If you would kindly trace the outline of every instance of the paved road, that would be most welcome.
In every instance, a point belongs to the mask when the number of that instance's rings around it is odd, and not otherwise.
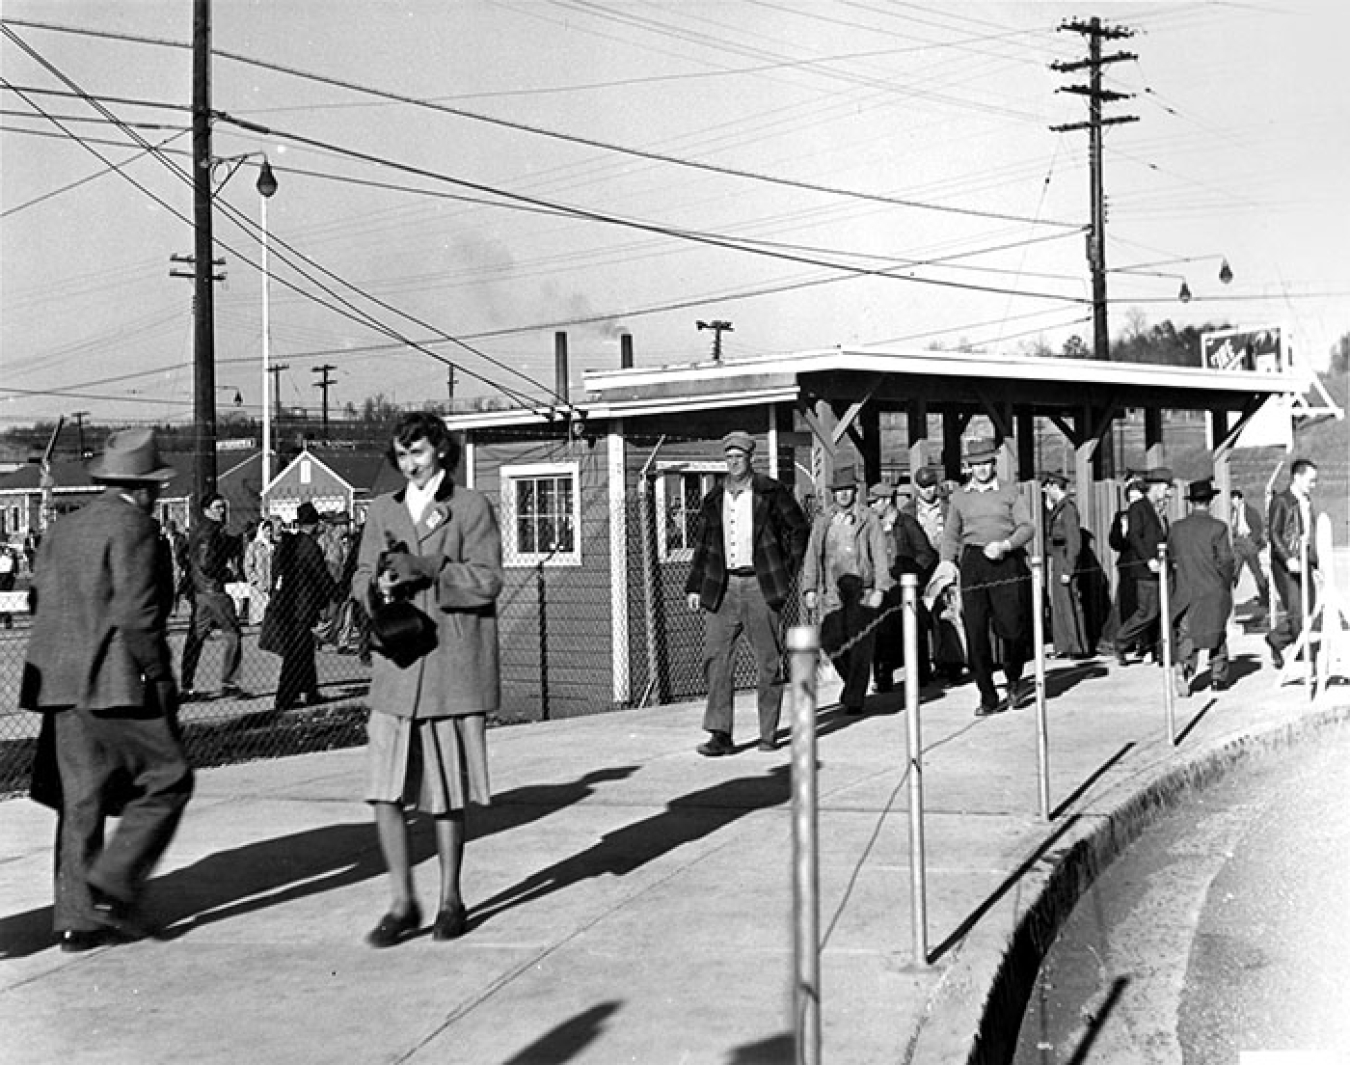
[[[1014,1065],[1238,1065],[1244,1052],[1285,1052],[1287,1065],[1350,1061],[1350,727],[1341,727],[1316,745],[1261,759],[1200,794],[1150,830],[1103,875],[1079,904],[1046,960],[1024,1020]]]

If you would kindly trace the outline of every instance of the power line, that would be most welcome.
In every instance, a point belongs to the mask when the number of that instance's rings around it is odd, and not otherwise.
[[[304,269],[289,261],[288,265],[329,294],[352,309],[354,313],[348,316],[361,323],[382,332],[391,337],[399,340],[411,347],[421,351],[438,361],[445,362],[444,357],[403,337],[395,330],[357,308],[305,273]],[[0,30],[42,66],[76,91],[80,91],[78,86],[17,36],[8,26],[0,25]],[[531,398],[462,366],[466,372],[487,384],[530,405]],[[186,222],[185,216],[128,175],[119,170],[119,174],[168,210],[175,216]],[[473,348],[466,348],[472,352],[503,368],[525,378],[544,390],[548,394],[552,394],[551,390],[516,370],[494,360]],[[80,137],[64,127],[59,120],[53,120],[53,124],[104,162],[109,162],[96,151],[83,143]],[[187,178],[178,167],[165,157],[156,155],[156,159],[180,179],[186,182]],[[309,299],[315,299],[313,296],[282,278],[277,278],[278,281]],[[113,117],[112,113],[91,98],[86,97],[86,102],[104,114]],[[124,130],[131,138],[143,147],[148,147],[147,143],[132,130]],[[21,92],[20,96],[36,111],[45,116],[46,112]],[[237,252],[232,252],[251,265],[257,266],[246,257]],[[340,313],[347,313],[317,300],[320,304]],[[230,211],[235,210],[227,203],[220,201],[223,208]],[[343,282],[355,291],[362,292],[356,286]],[[564,406],[569,405],[565,397],[560,397]],[[227,250],[234,251],[222,242],[218,242]],[[382,302],[372,297],[366,296],[376,302]]]
[[[472,121],[655,162],[808,191],[915,209],[1043,226],[1078,229],[1075,223],[1033,219],[1018,215],[942,205],[803,181],[678,157],[487,115],[281,64],[266,61],[224,50],[213,49],[213,54],[238,63],[408,105],[432,110]],[[9,19],[6,23],[51,31],[102,36],[107,34],[46,23]],[[186,49],[191,47],[188,43],[118,34],[115,39]],[[222,113],[216,112],[216,117],[229,118]],[[242,120],[228,119],[241,125]]]

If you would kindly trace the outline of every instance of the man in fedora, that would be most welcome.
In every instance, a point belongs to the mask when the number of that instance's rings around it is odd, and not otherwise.
[[[1047,472],[1041,476],[1047,513],[1045,534],[1046,580],[1050,608],[1052,640],[1056,657],[1079,659],[1088,657],[1089,648],[1080,596],[1079,561],[1084,546],[1079,511],[1068,490],[1068,478],[1061,472]]]
[[[1022,669],[1029,655],[1031,612],[1030,575],[1023,550],[1035,535],[1032,515],[1015,484],[1001,484],[994,467],[998,448],[990,437],[968,440],[962,456],[972,475],[968,484],[950,496],[940,554],[941,560],[932,586],[945,586],[959,575],[969,666],[981,696],[975,715],[981,718],[1023,703],[1031,692],[1022,682]],[[1008,693],[1000,699],[993,680],[994,654],[991,632],[1002,644],[1002,662]]]
[[[727,476],[707,493],[700,506],[693,557],[685,591],[690,610],[706,612],[704,668],[709,690],[703,725],[710,738],[696,749],[705,756],[716,757],[732,753],[734,662],[735,644],[744,632],[754,648],[757,671],[757,703],[761,750],[774,751],[782,698],[780,616],[805,553],[811,527],[788,487],[773,478],[753,472],[754,438],[745,431],[733,431],[722,439]]]
[[[1135,571],[1135,608],[1132,614],[1124,618],[1116,634],[1114,647],[1117,663],[1123,667],[1127,665],[1126,651],[1141,638],[1146,645],[1155,646],[1159,633],[1160,597],[1159,584],[1161,565],[1158,555],[1158,548],[1167,541],[1168,529],[1167,506],[1172,494],[1173,473],[1169,467],[1155,467],[1144,473],[1145,496],[1131,504],[1127,512],[1127,529],[1125,538]]]
[[[1209,507],[1217,492],[1210,478],[1191,482],[1187,494],[1189,513],[1170,527],[1167,540],[1169,558],[1173,567],[1173,589],[1170,606],[1172,629],[1175,644],[1174,681],[1178,696],[1190,696],[1200,648],[1208,652],[1211,690],[1218,692],[1229,687],[1226,629],[1232,609],[1232,588],[1237,567],[1227,523],[1213,516]]]
[[[878,611],[893,582],[885,533],[876,514],[860,502],[856,475],[852,466],[837,467],[831,485],[832,501],[813,522],[802,573],[803,600],[808,613],[826,615],[822,623],[822,647],[845,684],[839,700],[848,714],[861,714],[871,675]],[[841,582],[845,576],[856,578],[856,582]]]
[[[54,927],[66,952],[91,949],[124,935],[145,880],[171,840],[192,790],[193,777],[180,743],[176,719],[177,696],[166,637],[166,619],[172,604],[172,568],[152,514],[162,486],[176,471],[162,464],[150,430],[134,429],[113,433],[88,471],[106,490],[82,509],[58,520],[43,539],[34,579],[35,613],[22,684],[22,706],[46,714],[59,778],[59,816],[56,841]],[[110,795],[125,801],[119,828],[104,845],[104,824]]]

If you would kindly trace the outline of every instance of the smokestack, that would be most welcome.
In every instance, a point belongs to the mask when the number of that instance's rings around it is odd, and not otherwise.
[[[620,335],[621,350],[620,353],[620,369],[633,368],[633,340],[631,334],[626,332]]]
[[[567,403],[569,399],[568,344],[566,332],[560,331],[555,333],[555,390],[563,403]]]

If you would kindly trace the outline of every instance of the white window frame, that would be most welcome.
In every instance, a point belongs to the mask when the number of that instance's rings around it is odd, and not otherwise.
[[[581,543],[581,497],[580,464],[576,462],[505,466],[501,467],[500,503],[504,564],[505,568],[529,568],[542,564],[546,566],[578,566],[582,564]],[[518,482],[546,477],[567,477],[572,481],[572,511],[573,549],[568,552],[525,552],[520,549],[517,538],[516,487]]]
[[[669,543],[668,534],[666,485],[668,477],[675,475],[694,474],[709,476],[710,480],[704,494],[716,484],[718,476],[726,473],[725,463],[709,462],[686,462],[668,461],[657,463],[658,475],[655,480],[655,506],[658,559],[662,562],[687,562],[693,559],[693,547],[672,547]]]

